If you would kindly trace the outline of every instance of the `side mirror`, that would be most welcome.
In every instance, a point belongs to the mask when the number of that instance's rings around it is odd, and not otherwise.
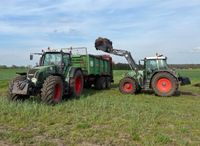
[[[40,67],[42,64],[42,57],[40,57],[39,62]]]
[[[138,63],[139,63],[139,67],[141,64],[140,59]]]
[[[30,60],[33,60],[33,55],[31,53],[30,58]]]

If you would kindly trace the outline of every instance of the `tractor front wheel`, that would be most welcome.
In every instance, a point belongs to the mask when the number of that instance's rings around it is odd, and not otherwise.
[[[62,81],[61,77],[57,76],[49,76],[45,81],[43,85],[41,96],[42,101],[45,103],[50,104],[54,104],[58,103],[62,101],[63,91],[63,79]]]
[[[119,89],[121,93],[126,94],[135,94],[136,92],[137,87],[136,86],[136,81],[135,80],[131,78],[126,77],[122,79],[119,84]]]
[[[178,83],[175,77],[169,73],[164,72],[162,73],[157,73],[153,78],[151,82],[151,86],[156,95],[160,96],[165,97],[171,96],[175,94],[178,88]]]

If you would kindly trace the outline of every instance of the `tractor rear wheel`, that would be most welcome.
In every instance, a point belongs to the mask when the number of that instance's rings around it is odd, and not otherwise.
[[[151,86],[156,95],[160,96],[165,97],[171,96],[175,94],[178,88],[178,83],[175,77],[169,73],[165,72],[161,73],[157,73],[153,78],[151,82]]]
[[[79,97],[81,94],[83,90],[84,82],[83,75],[81,71],[82,70],[77,70],[74,75],[73,79],[71,80],[70,87],[71,93],[73,97]]]
[[[15,77],[12,81],[10,81],[7,95],[7,98],[12,101],[21,100],[23,100],[29,98],[29,96],[27,95],[22,95],[14,94],[12,93],[14,82],[21,81],[22,81],[26,80],[26,76],[19,76]]]
[[[41,98],[44,103],[50,104],[54,104],[58,103],[62,101],[63,91],[63,79],[62,81],[61,77],[57,76],[49,76],[44,82],[41,94]]]
[[[135,94],[137,89],[136,82],[135,80],[131,78],[126,77],[122,79],[121,80],[119,84],[119,89],[121,93],[126,94]]]

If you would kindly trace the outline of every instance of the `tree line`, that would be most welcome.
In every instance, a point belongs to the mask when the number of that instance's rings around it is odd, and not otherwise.
[[[27,66],[23,66],[11,65],[13,66],[0,65],[0,69],[25,69],[29,67]]]
[[[169,64],[170,69],[171,68],[180,69],[195,69],[200,68],[200,64]],[[129,70],[130,68],[128,64],[124,63],[113,63],[113,69],[116,70]],[[11,65],[13,66],[0,65],[0,69],[10,69],[8,68],[15,69],[23,69],[30,68],[30,66],[23,66]]]
[[[196,69],[200,68],[200,64],[169,64],[170,69],[171,68],[178,69]],[[130,68],[128,64],[124,63],[113,63],[113,69],[116,70],[129,70]],[[139,66],[142,67],[142,66],[143,65]]]

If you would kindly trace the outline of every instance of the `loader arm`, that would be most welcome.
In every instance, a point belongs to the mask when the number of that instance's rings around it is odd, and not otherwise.
[[[100,50],[114,55],[121,56],[125,57],[131,69],[135,71],[137,74],[138,72],[138,66],[132,56],[130,52],[126,50],[114,49],[113,48],[112,43],[109,39],[105,38],[98,38],[97,40],[96,38],[95,44],[95,48],[98,50]]]

